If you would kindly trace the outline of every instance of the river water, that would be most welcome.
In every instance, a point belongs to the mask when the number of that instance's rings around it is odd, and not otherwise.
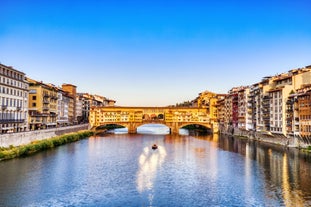
[[[311,206],[311,156],[293,149],[285,149],[281,147],[223,136],[214,135],[195,137],[185,135],[123,134],[111,134],[100,137],[94,137],[36,154],[29,157],[0,162],[0,206],[125,206],[257,206]],[[151,147],[154,143],[158,145],[158,149],[152,151]]]

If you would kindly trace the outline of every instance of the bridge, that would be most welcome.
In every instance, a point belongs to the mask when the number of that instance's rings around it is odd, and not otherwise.
[[[193,108],[165,107],[131,107],[109,106],[105,107],[92,107],[90,110],[89,122],[92,128],[109,124],[115,124],[123,126],[128,128],[128,133],[137,133],[137,128],[142,125],[147,124],[153,124],[153,123],[165,125],[170,128],[170,132],[173,134],[179,134],[179,129],[187,125],[200,125],[210,129],[214,132],[218,132],[218,125],[216,120],[211,119],[208,113],[206,108]]]

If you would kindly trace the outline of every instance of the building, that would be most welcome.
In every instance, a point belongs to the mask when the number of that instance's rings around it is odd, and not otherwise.
[[[235,87],[228,91],[228,94],[225,99],[225,125],[230,128],[236,128],[238,127],[239,113],[239,102],[238,91],[242,88],[240,87]]]
[[[241,130],[247,130],[251,129],[251,125],[252,126],[249,118],[248,109],[248,100],[250,88],[247,86],[243,87],[240,87],[237,92],[238,94],[238,128]]]
[[[299,135],[304,138],[311,139],[311,87],[309,84],[308,87],[304,87],[305,91],[297,95],[298,104],[299,116],[294,118],[297,120],[295,121],[299,121]]]
[[[218,95],[215,93],[209,91],[205,91],[201,93],[199,93],[199,96],[192,101],[192,107],[197,107],[206,108],[206,110],[212,120],[217,120],[217,109],[216,104],[217,106]]]
[[[78,99],[82,104],[81,118],[78,117],[78,121],[83,122],[88,122],[89,120],[89,116],[91,104],[92,97],[87,93],[78,93],[77,96]]]
[[[77,119],[78,123],[81,123],[88,122],[89,118],[90,111],[91,107],[97,107],[110,106],[114,106],[116,102],[116,101],[109,99],[106,98],[106,97],[98,95],[94,95],[86,93],[77,93],[77,101],[76,99],[77,107],[77,112],[76,110],[77,115]]]
[[[77,93],[76,100],[76,111],[77,123],[82,123],[83,121],[83,99],[82,101]]]
[[[40,82],[29,78],[26,79],[29,83],[29,101],[28,105],[29,111],[29,122],[28,120],[30,130],[44,129],[54,127],[56,127],[57,123],[57,100],[58,98],[57,89],[54,85],[46,84],[41,81]]]
[[[225,97],[228,95],[224,94],[218,94],[217,96],[217,100],[215,105],[216,109],[217,116],[216,114],[217,119],[216,121],[218,122],[219,128],[221,131],[225,131],[225,126],[224,122],[225,116]]]
[[[69,111],[70,95],[68,95],[68,93],[64,91],[60,88],[58,88],[57,94],[58,98],[57,103],[57,126],[66,126],[71,124],[69,121]]]
[[[24,73],[13,68],[13,67],[0,64],[0,103],[1,107],[0,116],[0,133],[18,132],[25,131],[28,129],[28,83],[25,78],[25,74]]]
[[[311,84],[303,84],[300,89],[297,89],[295,94],[292,90],[291,94],[288,99],[287,104],[287,126],[287,134],[291,136],[298,136],[306,140],[311,143],[311,88]]]
[[[268,92],[270,88],[271,77],[267,76],[262,79],[261,82],[256,83],[249,87],[249,92],[247,104],[247,111],[248,121],[247,119],[248,130],[255,131],[261,131],[266,132],[264,131],[269,131],[270,125],[270,112],[269,94]]]
[[[69,98],[69,105],[68,110],[69,122],[75,124],[77,123],[76,108],[76,99],[77,95],[76,88],[78,88],[74,85],[70,84],[62,84],[62,90],[68,93]]]

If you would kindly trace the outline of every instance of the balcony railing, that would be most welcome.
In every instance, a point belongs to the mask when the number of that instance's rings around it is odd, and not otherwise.
[[[24,119],[0,119],[0,122],[1,124],[6,123],[22,123],[26,120]]]
[[[44,111],[48,111],[49,109],[49,107],[45,107],[44,105],[43,110]]]

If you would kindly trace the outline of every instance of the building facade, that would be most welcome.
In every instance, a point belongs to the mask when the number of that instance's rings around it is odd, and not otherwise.
[[[69,121],[69,107],[70,97],[69,97],[67,92],[64,91],[60,88],[58,88],[57,94],[58,98],[57,103],[58,107],[57,114],[57,126],[66,126],[71,124]]]
[[[72,123],[76,124],[77,123],[76,108],[76,99],[77,95],[76,86],[71,84],[62,84],[62,90],[68,93],[69,101],[68,114],[69,118],[69,122]]]
[[[19,132],[28,130],[28,83],[25,78],[25,74],[22,72],[17,70],[12,67],[0,64],[0,103],[1,107],[0,116],[0,132],[2,133]]]
[[[29,81],[29,102],[28,106],[29,110],[29,119],[28,121],[30,130],[44,129],[54,127],[56,127],[57,123],[57,112],[58,106],[57,102],[58,98],[57,89],[54,85],[48,84],[31,79],[27,78],[28,83]]]

